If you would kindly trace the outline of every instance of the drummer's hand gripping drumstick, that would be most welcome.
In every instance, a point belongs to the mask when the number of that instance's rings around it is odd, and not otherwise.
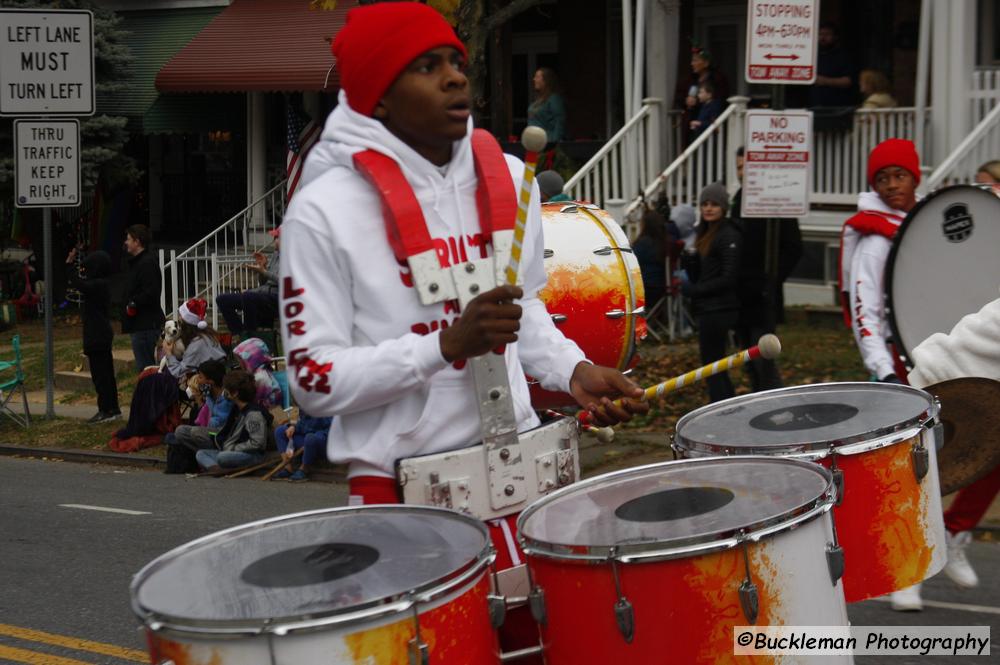
[[[779,339],[774,334],[766,334],[760,338],[757,345],[658,384],[646,388],[641,399],[645,401],[662,397],[667,393],[677,390],[687,385],[704,379],[715,374],[739,367],[752,360],[760,358],[773,359],[779,356],[781,351],[781,345]],[[591,417],[589,411],[582,411],[577,414],[578,421],[582,424],[590,424]],[[615,405],[620,406],[623,402],[622,398],[614,401]]]
[[[599,427],[583,422],[578,422],[579,427],[584,431],[594,433],[600,443],[605,444],[612,442],[615,434],[614,429],[610,427]],[[555,418],[561,418],[566,417],[566,414],[551,409],[547,409],[543,412],[549,416]]]
[[[544,129],[534,126],[529,126],[522,132],[521,143],[525,149],[524,168],[521,186],[518,201],[518,206],[509,263],[505,271],[506,283],[511,286],[516,284],[529,205],[539,153],[547,143],[547,138]]]

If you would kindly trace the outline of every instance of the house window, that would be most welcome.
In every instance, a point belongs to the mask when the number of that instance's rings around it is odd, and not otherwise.
[[[979,32],[978,65],[983,66],[1000,66],[1000,0],[980,0],[978,9],[979,13]]]
[[[821,284],[830,283],[836,283],[838,279],[839,245],[817,240],[804,240],[803,245],[803,254],[790,278],[795,281]]]

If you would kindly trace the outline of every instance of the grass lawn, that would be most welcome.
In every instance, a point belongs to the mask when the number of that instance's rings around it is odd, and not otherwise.
[[[783,346],[780,368],[786,386],[837,381],[868,380],[850,333],[837,317],[827,315],[814,319],[802,310],[790,309],[787,322],[777,330]],[[658,459],[665,455],[663,443],[653,444],[637,434],[670,432],[681,415],[708,403],[704,385],[693,385],[675,392],[655,404],[650,414],[621,426],[616,444],[606,449],[607,463],[622,462],[650,452]],[[123,426],[124,421],[90,425],[75,419],[46,420],[37,413],[31,429],[23,430],[5,418],[0,425],[0,443],[104,450],[113,431]],[[642,387],[650,386],[700,366],[696,340],[691,338],[670,344],[655,344],[651,338],[640,347],[641,359],[632,376]],[[0,359],[11,357],[10,337],[20,333],[29,390],[44,390],[44,329],[41,322],[29,322],[0,334]],[[81,362],[79,319],[71,316],[56,317],[54,340],[56,370],[72,369]],[[128,405],[134,388],[135,377],[130,369],[118,376],[121,404]],[[62,403],[96,404],[96,397],[91,391],[60,394]],[[730,373],[739,395],[750,392],[749,381],[742,369]],[[115,339],[115,348],[130,349],[128,337],[118,334]],[[162,446],[140,453],[163,456]]]

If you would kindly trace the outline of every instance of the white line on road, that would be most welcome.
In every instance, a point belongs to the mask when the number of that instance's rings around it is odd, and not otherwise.
[[[59,504],[60,507],[107,512],[131,515],[147,515],[152,513],[144,511],[138,511],[125,509],[79,504]]]
[[[1000,607],[955,603],[922,599],[923,606],[945,609],[1000,615]],[[891,598],[886,597],[872,599],[881,602],[891,602]]]

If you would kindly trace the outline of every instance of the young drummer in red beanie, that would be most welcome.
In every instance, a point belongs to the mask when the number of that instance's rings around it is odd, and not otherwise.
[[[538,426],[524,377],[526,371],[549,389],[570,392],[584,408],[593,408],[598,422],[613,423],[647,410],[647,404],[630,399],[618,408],[608,398],[641,396],[641,390],[616,370],[590,365],[579,348],[556,328],[536,293],[545,285],[538,190],[532,194],[520,267],[524,287],[500,286],[486,289],[460,309],[456,300],[433,300],[440,285],[421,291],[421,256],[448,279],[495,253],[489,230],[502,221],[479,215],[496,192],[508,191],[515,206],[523,164],[497,150],[490,159],[473,144],[465,48],[439,13],[419,2],[391,2],[352,9],[332,46],[341,83],[340,102],[327,120],[321,140],[309,153],[301,183],[284,218],[281,300],[282,328],[293,393],[302,409],[316,416],[334,416],[326,452],[331,460],[348,465],[351,504],[399,502],[393,466],[400,459],[469,447],[481,440],[478,402],[469,359],[503,349],[518,431]],[[500,569],[524,562],[513,538],[514,516],[490,522]],[[417,253],[406,242],[427,236]],[[380,169],[396,174],[387,184]]]
[[[916,205],[916,188],[920,180],[919,158],[912,142],[901,139],[887,139],[874,148],[869,157],[867,171],[868,182],[873,191],[860,193],[857,214],[848,219],[843,228],[841,241],[840,286],[845,319],[852,329],[865,366],[878,381],[901,383],[906,373],[887,342],[891,334],[884,308],[883,275],[894,235],[908,212]]]
[[[884,141],[874,148],[869,157],[867,171],[868,182],[873,191],[860,193],[857,213],[845,222],[841,236],[840,287],[845,319],[852,329],[865,366],[877,380],[889,383],[905,383],[905,369],[889,342],[891,333],[885,310],[883,282],[885,268],[892,245],[892,240],[905,217],[917,203],[916,188],[920,181],[919,158],[912,141],[892,138]],[[892,608],[898,610],[920,610],[920,583],[891,594]]]

